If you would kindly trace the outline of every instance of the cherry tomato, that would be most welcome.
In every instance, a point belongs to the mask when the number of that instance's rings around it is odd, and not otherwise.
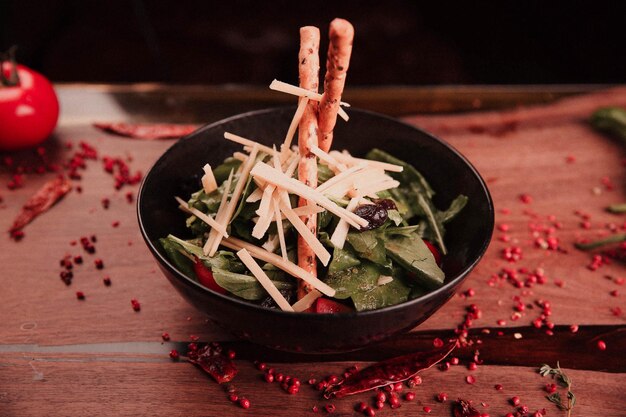
[[[315,313],[327,314],[342,313],[354,311],[350,307],[335,301],[325,298],[319,298],[316,300],[315,309]]]
[[[441,265],[441,255],[439,251],[432,243],[427,240],[424,240],[424,242],[429,249],[433,255],[437,264],[437,265]]]
[[[205,266],[203,262],[196,258],[196,260],[194,263],[194,272],[195,272],[199,282],[206,287],[214,291],[222,294],[226,294],[226,290],[217,284],[215,280],[211,271]]]
[[[24,66],[15,64],[11,62],[4,62],[0,64],[4,77],[0,78],[0,96],[0,150],[14,150],[32,147],[38,145],[49,137],[56,125],[59,113],[59,106],[57,97],[51,83],[42,75]],[[16,85],[8,85],[9,78],[16,67],[18,79]]]

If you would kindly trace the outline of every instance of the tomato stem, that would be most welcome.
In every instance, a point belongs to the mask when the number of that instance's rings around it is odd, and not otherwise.
[[[20,80],[18,75],[16,58],[15,58],[17,47],[18,46],[14,45],[9,48],[7,52],[0,54],[0,85],[5,86],[16,86],[20,84]],[[9,77],[7,78],[4,72],[4,64],[6,60],[9,64]]]

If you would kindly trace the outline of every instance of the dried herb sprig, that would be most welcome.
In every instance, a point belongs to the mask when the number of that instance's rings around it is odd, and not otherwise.
[[[557,367],[553,368],[545,363],[540,367],[539,372],[542,377],[550,376],[557,381],[557,383],[563,387],[567,388],[567,401],[565,404],[558,391],[550,395],[546,396],[547,399],[557,405],[562,410],[567,410],[567,417],[571,417],[571,412],[576,402],[576,398],[572,390],[572,381],[564,372],[560,367],[559,362],[557,362]]]

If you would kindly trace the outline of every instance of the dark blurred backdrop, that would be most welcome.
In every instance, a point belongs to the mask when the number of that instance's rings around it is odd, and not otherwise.
[[[0,47],[4,50],[14,44],[19,46],[18,57],[20,61],[48,75],[52,80],[120,83],[153,81],[192,84],[268,84],[274,77],[289,82],[297,82],[298,27],[314,24],[323,30],[322,60],[325,56],[328,22],[335,17],[343,17],[352,21],[357,30],[349,78],[349,85],[409,84],[590,83],[626,83],[626,2],[579,1],[559,2],[537,1],[426,2],[408,1],[222,1],[218,2],[194,0],[22,1],[0,0]]]

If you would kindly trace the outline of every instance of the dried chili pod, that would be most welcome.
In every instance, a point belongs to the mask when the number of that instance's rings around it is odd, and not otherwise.
[[[226,355],[222,354],[221,349],[218,349],[211,345],[207,345],[200,349],[188,352],[188,361],[200,367],[212,377],[220,384],[231,381],[235,377],[238,372],[234,364]]]
[[[457,341],[454,340],[437,349],[410,354],[389,359],[372,365],[354,373],[334,384],[330,384],[326,389],[323,396],[327,399],[334,397],[339,398],[371,390],[391,384],[405,381],[415,376],[418,372],[431,367],[442,360],[455,348]]]
[[[63,177],[59,177],[45,183],[24,205],[18,215],[15,219],[9,231],[12,234],[22,229],[35,218],[49,209],[60,199],[71,190],[72,186],[70,182]]]
[[[458,399],[453,405],[453,413],[454,417],[480,417],[481,413],[476,409],[472,406],[470,402],[462,399]]]

